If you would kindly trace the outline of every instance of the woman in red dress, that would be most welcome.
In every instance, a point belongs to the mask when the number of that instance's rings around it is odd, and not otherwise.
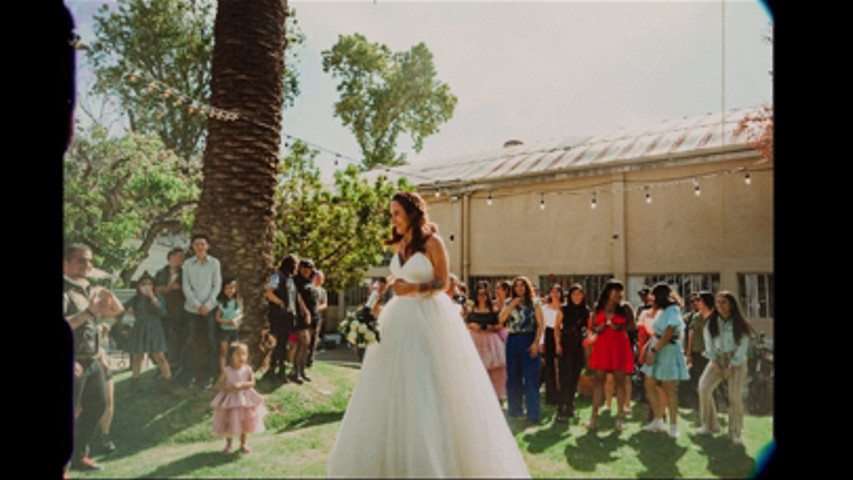
[[[614,374],[617,399],[617,411],[616,430],[623,430],[625,413],[624,409],[627,393],[625,386],[626,375],[634,372],[634,356],[627,333],[636,329],[633,309],[624,299],[624,286],[619,280],[611,279],[604,286],[596,303],[593,317],[590,321],[589,333],[594,337],[588,367],[595,372],[595,384],[592,403],[592,415],[586,427],[591,429],[598,427],[598,410],[601,404],[605,378],[608,373]]]

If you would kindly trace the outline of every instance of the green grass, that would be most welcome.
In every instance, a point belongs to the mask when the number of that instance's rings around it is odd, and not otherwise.
[[[129,371],[115,375],[115,413],[111,436],[119,449],[108,455],[92,455],[105,468],[99,472],[69,472],[71,478],[265,478],[325,477],[326,462],[352,389],[357,380],[360,369],[341,364],[316,362],[310,373],[313,381],[302,385],[273,385],[260,381],[256,389],[265,396],[270,413],[265,420],[266,431],[249,437],[252,454],[223,454],[224,440],[211,434],[212,409],[208,406],[216,391],[190,390],[176,396],[156,393],[153,369],[146,372],[140,378],[142,393],[130,394]],[[581,421],[567,426],[553,424],[554,407],[543,406],[543,424],[530,426],[523,420],[510,419],[509,423],[533,477],[646,478],[742,478],[751,475],[760,451],[773,439],[773,416],[745,416],[743,446],[733,445],[726,433],[700,437],[693,433],[698,424],[696,411],[685,408],[680,410],[679,427],[682,435],[675,441],[666,435],[642,432],[640,428],[645,422],[646,406],[637,404],[623,432],[613,430],[615,418],[605,413],[601,417],[599,430],[589,432],[582,425],[590,416],[589,400],[581,397],[576,403]],[[726,415],[720,414],[721,427],[726,431]]]

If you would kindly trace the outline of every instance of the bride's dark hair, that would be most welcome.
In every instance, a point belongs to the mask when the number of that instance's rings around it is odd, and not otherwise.
[[[417,193],[411,192],[398,192],[392,197],[392,201],[396,201],[403,209],[406,214],[412,233],[412,238],[411,242],[407,247],[404,253],[407,258],[417,252],[425,252],[425,244],[428,238],[433,234],[438,232],[437,226],[429,221],[426,209],[426,203]],[[395,244],[402,240],[406,232],[397,232],[393,225],[391,231],[391,238],[382,241],[384,246],[390,246]]]

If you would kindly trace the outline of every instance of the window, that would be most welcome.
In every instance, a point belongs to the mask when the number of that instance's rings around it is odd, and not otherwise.
[[[605,283],[609,280],[613,278],[613,274],[607,274],[603,275],[551,275],[539,277],[539,286],[541,290],[541,295],[546,295],[554,284],[559,283],[562,287],[565,294],[573,283],[578,283],[583,287],[587,305],[592,307],[596,301]]]
[[[713,293],[719,292],[720,280],[720,275],[717,273],[700,273],[696,274],[664,274],[640,276],[633,276],[629,277],[625,297],[631,304],[636,306],[641,303],[637,292],[641,286],[645,285],[651,287],[658,283],[666,283],[685,301],[691,293],[703,291],[709,291]]]
[[[763,273],[738,273],[738,296],[740,304],[744,314],[748,318],[774,318],[774,281],[773,274]]]

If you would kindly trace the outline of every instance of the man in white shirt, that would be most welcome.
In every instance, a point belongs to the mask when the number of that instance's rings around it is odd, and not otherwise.
[[[202,388],[207,389],[213,387],[214,380],[218,373],[218,345],[216,337],[215,320],[213,314],[221,288],[222,281],[220,263],[216,258],[208,254],[210,243],[208,237],[203,234],[197,234],[192,237],[191,246],[196,255],[185,261],[182,267],[182,287],[185,299],[184,314],[188,327],[187,343],[182,350],[183,380],[187,381],[186,386],[191,387],[196,379],[205,379]],[[199,354],[196,350],[196,340],[197,335],[205,335],[206,344],[201,361],[200,375],[192,376],[192,372],[199,361]]]

